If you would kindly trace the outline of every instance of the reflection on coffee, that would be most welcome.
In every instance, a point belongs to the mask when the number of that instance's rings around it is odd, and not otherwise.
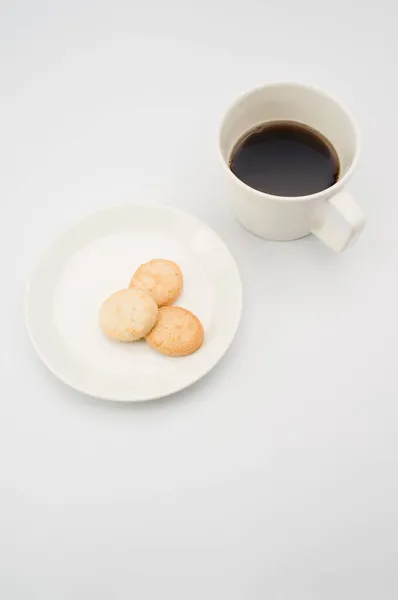
[[[264,193],[280,196],[294,197],[314,194],[330,187],[338,180],[340,168],[337,154],[332,144],[322,135],[317,131],[300,123],[289,121],[277,121],[263,124],[247,132],[238,142],[232,152],[229,164],[231,171],[242,181],[249,186]]]

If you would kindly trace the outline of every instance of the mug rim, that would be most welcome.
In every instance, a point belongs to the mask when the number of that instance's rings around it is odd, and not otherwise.
[[[349,110],[337,99],[332,95],[313,85],[292,81],[285,80],[281,81],[274,81],[253,87],[239,95],[229,106],[224,114],[219,128],[218,141],[218,145],[219,155],[224,168],[242,189],[247,190],[262,198],[267,198],[280,201],[304,201],[320,199],[330,194],[334,195],[342,188],[351,177],[357,165],[360,152],[360,135],[358,126],[356,121]],[[266,193],[251,187],[238,178],[230,169],[222,153],[221,144],[221,135],[227,119],[231,111],[254,92],[276,87],[292,87],[303,88],[331,101],[345,114],[353,126],[355,150],[353,159],[348,169],[342,178],[337,180],[332,186],[313,194],[298,196],[282,196]]]

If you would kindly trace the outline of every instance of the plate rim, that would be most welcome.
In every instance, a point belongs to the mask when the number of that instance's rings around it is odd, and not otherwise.
[[[31,343],[39,358],[49,371],[66,386],[91,398],[113,402],[130,403],[138,403],[170,397],[190,387],[207,376],[212,369],[219,363],[229,350],[234,340],[241,321],[243,301],[243,287],[240,272],[234,256],[225,242],[215,230],[195,215],[181,209],[166,205],[151,203],[146,204],[138,203],[130,204],[116,204],[96,210],[76,219],[68,226],[63,228],[39,254],[25,287],[24,317],[26,330]],[[124,399],[112,397],[108,394],[94,394],[82,387],[72,384],[56,369],[52,366],[36,343],[29,317],[29,300],[31,292],[31,285],[42,261],[55,245],[78,225],[99,214],[128,208],[140,210],[140,208],[167,211],[184,217],[188,216],[200,226],[210,230],[224,247],[230,258],[240,287],[236,291],[236,300],[237,308],[235,320],[229,337],[222,351],[215,361],[202,372],[193,378],[189,383],[177,384],[172,390],[135,398]]]

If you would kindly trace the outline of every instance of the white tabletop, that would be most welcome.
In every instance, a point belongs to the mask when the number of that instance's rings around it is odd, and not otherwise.
[[[6,600],[159,600],[334,599],[388,600],[397,598],[398,412],[397,350],[398,344],[398,254],[396,29],[397,5],[385,0],[366,8],[363,3],[270,0],[210,1],[2,0],[0,7],[0,156],[2,313],[0,441],[0,597]],[[118,405],[84,397],[61,384],[41,364],[26,337],[23,318],[24,285],[39,255],[57,233],[83,215],[110,204],[153,201],[193,212],[217,231],[237,259],[244,285],[244,312],[239,333],[228,355],[206,379],[176,397],[140,405]],[[237,94],[257,84],[274,79],[294,79],[317,85],[339,97],[356,116],[363,134],[363,157],[350,189],[369,218],[368,228],[352,250],[337,256],[311,237],[294,243],[272,243],[250,236],[232,218],[218,174],[215,143],[217,127],[224,110]]]

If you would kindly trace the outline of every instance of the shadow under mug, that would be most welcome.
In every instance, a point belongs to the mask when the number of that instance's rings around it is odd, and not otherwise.
[[[270,240],[287,241],[297,239],[312,233],[333,250],[342,251],[355,242],[365,225],[365,216],[345,188],[357,165],[359,150],[359,135],[355,122],[340,103],[327,94],[313,87],[297,83],[283,82],[267,84],[252,90],[237,99],[227,112],[221,124],[219,142],[223,168],[229,188],[228,194],[235,216],[246,229],[256,235]],[[302,123],[320,132],[332,143],[338,155],[340,166],[340,177],[333,186],[312,195],[294,197],[275,196],[253,189],[236,177],[229,168],[231,153],[244,134],[253,128],[267,122],[284,120]]]

